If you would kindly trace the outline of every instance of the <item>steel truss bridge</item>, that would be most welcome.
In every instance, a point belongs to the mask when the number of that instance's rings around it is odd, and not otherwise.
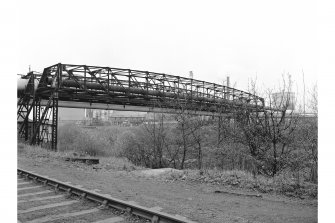
[[[18,138],[22,138],[32,144],[42,144],[49,147],[53,150],[57,150],[58,107],[87,108],[142,111],[175,113],[186,112],[196,115],[203,115],[218,116],[246,109],[257,112],[265,109],[264,99],[255,95],[233,88],[209,82],[165,74],[145,71],[95,66],[63,64],[59,63],[55,65],[45,68],[42,74],[31,72],[21,78],[27,81],[25,89],[18,89],[17,117],[18,123]]]

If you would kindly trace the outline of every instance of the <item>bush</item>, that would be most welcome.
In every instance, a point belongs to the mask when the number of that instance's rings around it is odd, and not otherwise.
[[[118,155],[126,158],[132,162],[136,165],[139,165],[149,167],[151,162],[149,151],[147,147],[151,146],[146,143],[145,144],[145,140],[139,132],[138,133],[135,128],[135,131],[127,131],[122,133],[118,139],[116,145],[117,149],[115,150],[118,151]]]
[[[110,145],[108,141],[103,138],[100,139],[93,135],[92,135],[85,133],[77,136],[74,141],[73,147],[75,151],[79,151],[81,153],[86,154],[92,156],[103,156],[110,155]]]
[[[99,156],[108,156],[113,155],[112,146],[109,140],[105,137],[101,136],[98,130],[89,130],[83,129],[75,125],[68,124],[60,127],[59,136],[59,151],[73,151],[80,154],[84,155]]]
[[[80,130],[77,126],[70,124],[65,124],[67,125],[62,125],[59,127],[58,134],[58,150],[61,151],[69,151],[74,150],[73,148],[73,144],[74,144],[77,137],[77,136],[81,134]]]

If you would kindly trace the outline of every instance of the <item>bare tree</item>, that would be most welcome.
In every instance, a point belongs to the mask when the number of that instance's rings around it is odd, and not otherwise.
[[[293,134],[297,127],[299,115],[295,114],[292,105],[294,101],[292,97],[291,90],[292,84],[290,80],[287,82],[283,77],[283,85],[279,91],[268,90],[265,92],[266,100],[266,109],[262,109],[258,111],[252,111],[247,108],[237,114],[235,118],[237,122],[238,128],[242,134],[237,134],[239,137],[239,141],[248,147],[251,155],[257,160],[258,172],[268,175],[274,176],[283,169],[289,167],[290,163],[289,164],[290,157],[295,148],[292,146],[293,142]],[[252,94],[257,94],[255,81],[252,85]]]
[[[145,140],[150,142],[146,145],[144,146],[148,148],[148,151],[151,158],[151,168],[161,168],[165,166],[164,163],[164,152],[166,145],[167,147],[166,141],[167,131],[164,125],[164,119],[165,115],[163,114],[159,114],[157,115],[158,117],[156,121],[156,114],[154,114],[154,121],[153,123],[145,124],[143,126],[145,132],[149,134],[145,136]]]
[[[308,102],[307,107],[312,111],[313,115],[307,117],[306,116],[301,125],[301,139],[299,142],[303,147],[310,161],[310,180],[316,183],[317,181],[318,154],[318,91],[316,83],[309,92],[309,98]]]
[[[192,133],[190,124],[190,120],[191,116],[189,113],[183,111],[181,112],[175,116],[175,118],[178,123],[176,130],[177,132],[176,142],[177,146],[182,148],[182,154],[180,166],[180,169],[184,169],[184,167],[187,156],[188,151],[192,144],[191,139]]]
[[[309,92],[309,97],[310,95],[309,99],[310,97],[308,104],[309,109],[316,115],[318,114],[318,89],[317,84],[314,84],[314,86],[312,88]]]
[[[202,134],[202,128],[206,123],[203,118],[199,116],[195,116],[189,112],[186,108],[190,108],[190,105],[179,103],[180,108],[179,113],[175,115],[175,119],[178,123],[176,130],[177,136],[175,141],[178,147],[181,148],[181,156],[180,169],[185,169],[185,163],[190,153],[194,153],[194,147],[196,147],[196,151],[197,155],[196,155],[198,163],[198,168],[201,169],[202,167],[202,145],[205,138]]]
[[[208,137],[206,135],[206,130],[204,129],[208,124],[207,120],[203,119],[203,118],[198,116],[191,119],[190,125],[190,129],[192,136],[194,146],[195,144],[196,149],[198,165],[198,170],[202,169],[203,157],[203,147],[205,142]]]

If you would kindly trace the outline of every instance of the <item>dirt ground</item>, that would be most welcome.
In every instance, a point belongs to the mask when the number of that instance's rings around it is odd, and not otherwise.
[[[137,171],[118,171],[111,169],[95,169],[90,165],[68,162],[60,159],[46,158],[37,159],[30,157],[24,153],[18,154],[18,167],[29,171],[33,171],[39,174],[44,175],[63,181],[82,186],[88,189],[98,189],[100,193],[109,194],[116,198],[129,201],[133,201],[140,205],[148,207],[161,207],[163,212],[180,215],[201,223],[245,222],[294,223],[306,223],[317,222],[317,199],[300,199],[274,195],[262,194],[262,198],[257,197],[241,196],[223,193],[213,193],[217,190],[229,190],[221,186],[178,181],[167,181],[160,178],[151,177],[147,177],[137,174],[133,174]]]

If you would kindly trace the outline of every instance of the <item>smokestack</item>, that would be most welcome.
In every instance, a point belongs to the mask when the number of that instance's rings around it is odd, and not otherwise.
[[[189,78],[193,79],[193,71],[190,71],[189,74]]]
[[[231,77],[227,76],[227,87],[230,87],[230,78]]]

